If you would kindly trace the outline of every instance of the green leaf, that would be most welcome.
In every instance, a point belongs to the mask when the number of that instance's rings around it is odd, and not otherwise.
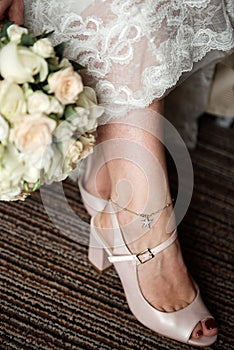
[[[33,193],[34,192],[39,189],[41,184],[40,180],[38,180],[34,185],[32,189]]]
[[[50,74],[51,73],[56,72],[62,69],[60,68],[62,67],[59,67],[55,65],[48,62],[48,66]]]
[[[60,117],[56,114],[53,113],[49,114],[49,118],[50,118],[56,121],[59,121]]]
[[[49,71],[50,73],[55,72],[61,69],[61,67],[59,67],[59,65],[58,58],[54,57],[49,57],[51,58],[46,59],[48,66]]]
[[[29,186],[27,182],[25,181],[23,185],[23,187],[26,192],[30,192]]]
[[[34,77],[35,81],[34,82],[29,84],[29,85],[33,91],[37,91],[38,90],[42,91],[42,90],[46,91],[44,89],[47,84],[46,82],[40,82],[40,78],[39,74],[35,76]]]
[[[50,37],[54,32],[54,30],[49,32],[44,31],[44,32],[37,36],[36,37],[37,40],[40,40],[41,39]]]
[[[14,25],[14,22],[8,21],[3,25],[3,26],[0,33],[0,38],[5,38],[9,39],[8,34],[7,36],[7,31],[8,27],[12,25],[13,23]]]
[[[48,95],[50,88],[48,84],[47,84],[43,86],[42,85],[42,90],[46,92]]]
[[[21,40],[20,45],[24,46],[29,47],[33,46],[36,41],[36,40],[33,34],[26,34],[24,33],[21,38]]]
[[[77,113],[75,109],[72,105],[67,105],[69,106],[66,106],[64,113],[65,119],[69,119],[73,117],[77,116]]]
[[[4,47],[6,44],[6,43],[0,41],[0,49]]]
[[[54,47],[55,52],[57,57],[59,57],[60,61],[63,58],[64,52],[68,44],[68,42],[63,42]]]
[[[75,71],[78,71],[86,69],[85,67],[76,62],[72,60],[69,60],[69,61],[72,65]]]
[[[39,73],[33,77],[34,79],[34,83],[33,81],[32,85],[37,85],[37,86],[41,83],[40,78],[40,74]]]

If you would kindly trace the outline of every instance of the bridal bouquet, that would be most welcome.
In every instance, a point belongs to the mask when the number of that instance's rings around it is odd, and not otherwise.
[[[76,166],[80,160],[87,156],[92,150],[95,140],[93,133],[97,126],[97,118],[103,114],[103,108],[97,105],[97,100],[94,90],[83,85],[81,77],[78,72],[82,67],[78,64],[63,57],[64,43],[53,47],[48,37],[52,33],[44,33],[39,36],[34,36],[25,28],[8,22],[0,31],[0,200],[10,200],[23,199],[31,192],[36,190],[43,184],[50,184],[55,181],[63,181]]]

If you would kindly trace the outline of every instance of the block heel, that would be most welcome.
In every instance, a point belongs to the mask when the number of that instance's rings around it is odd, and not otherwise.
[[[88,259],[93,266],[99,273],[103,273],[112,266],[112,264],[108,259],[108,254],[105,249],[96,236],[93,227],[91,227],[89,244]]]

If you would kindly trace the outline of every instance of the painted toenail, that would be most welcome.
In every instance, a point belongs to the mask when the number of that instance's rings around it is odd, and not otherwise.
[[[202,330],[198,330],[196,333],[197,338],[198,337],[201,337],[203,335],[203,331]]]
[[[209,319],[205,321],[205,325],[208,330],[211,330],[217,328],[217,324],[215,320],[213,319]]]

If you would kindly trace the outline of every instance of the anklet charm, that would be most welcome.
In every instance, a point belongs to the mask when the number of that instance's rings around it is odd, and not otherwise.
[[[143,224],[142,223],[142,228],[149,228],[150,230],[151,226],[152,222],[153,222],[153,217],[152,219],[153,214],[152,216],[145,214],[145,215],[143,213],[142,216],[144,215],[144,216],[145,217],[141,220]]]
[[[142,221],[142,228],[149,228],[150,230],[153,221],[153,217],[157,214],[159,213],[170,206],[171,206],[174,200],[173,198],[172,201],[166,204],[163,208],[159,209],[156,211],[150,214],[141,213],[135,212],[125,207],[120,206],[119,204],[115,202],[111,199],[110,198],[110,202],[111,202],[119,208],[124,211],[126,211],[137,216],[139,216],[143,218],[141,221]]]

